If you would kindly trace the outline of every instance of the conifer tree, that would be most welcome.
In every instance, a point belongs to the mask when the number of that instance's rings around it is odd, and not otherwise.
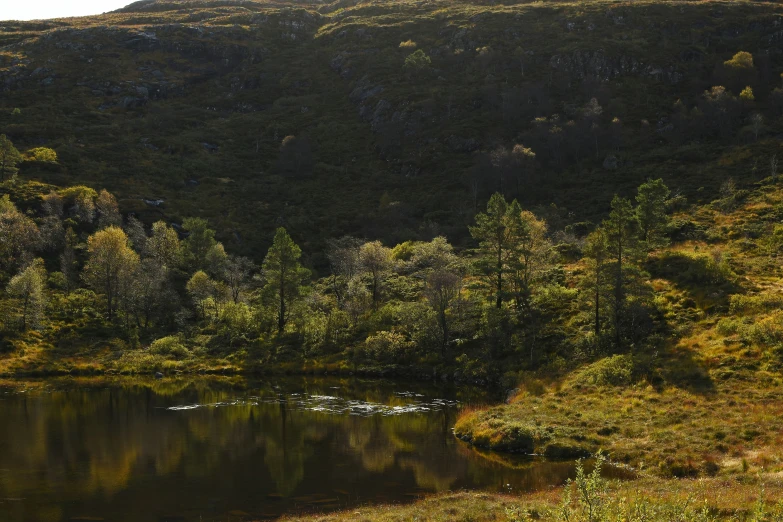
[[[5,181],[7,176],[16,172],[16,165],[22,161],[22,156],[18,150],[14,146],[10,139],[4,134],[0,134],[0,182]]]
[[[625,309],[626,293],[625,279],[628,266],[637,254],[637,246],[635,230],[636,220],[636,214],[629,200],[615,195],[612,201],[610,216],[603,224],[607,237],[608,251],[614,265],[613,304],[613,322],[615,341],[619,347],[621,340],[621,325]]]
[[[636,214],[639,227],[639,236],[645,247],[649,250],[665,246],[669,243],[665,235],[665,228],[669,221],[666,211],[666,202],[670,192],[662,179],[648,181],[638,187],[638,192],[636,198],[637,205]]]
[[[284,228],[280,227],[276,232],[273,242],[263,262],[262,268],[266,282],[265,292],[273,303],[276,310],[278,332],[282,332],[288,320],[291,305],[300,297],[303,283],[309,276],[310,272],[300,264],[301,249],[297,246]]]

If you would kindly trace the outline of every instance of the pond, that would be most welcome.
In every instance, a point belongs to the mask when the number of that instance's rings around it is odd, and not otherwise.
[[[0,520],[9,522],[98,520],[117,521],[232,521],[273,519],[285,514],[342,509],[361,504],[407,502],[430,493],[464,489],[516,492],[536,490],[563,483],[573,472],[573,463],[482,455],[454,438],[451,431],[461,405],[490,402],[495,398],[480,390],[356,379],[320,378],[285,378],[262,383],[237,379],[191,380],[53,380],[0,389]]]

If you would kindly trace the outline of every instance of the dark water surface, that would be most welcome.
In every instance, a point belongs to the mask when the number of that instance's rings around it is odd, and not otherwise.
[[[354,379],[300,378],[260,382],[233,380],[92,381],[88,380],[44,381],[25,390],[0,388],[0,521],[215,521],[272,519],[287,513],[332,510],[370,503],[411,501],[424,494],[453,490],[528,491],[561,484],[573,473],[573,464],[482,456],[454,438],[451,432],[460,405],[490,402],[493,398],[480,390]]]

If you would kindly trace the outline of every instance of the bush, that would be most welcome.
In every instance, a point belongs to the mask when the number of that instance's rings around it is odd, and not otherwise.
[[[624,386],[632,383],[634,366],[633,357],[629,355],[615,355],[595,362],[579,372],[573,382],[573,386]]]
[[[540,432],[536,426],[499,418],[499,413],[497,409],[493,409],[485,411],[466,415],[459,418],[453,431],[457,437],[478,447],[492,450],[530,454],[535,453],[537,444],[542,438]]]
[[[742,326],[740,322],[735,319],[727,318],[723,318],[718,321],[717,326],[717,330],[720,335],[728,336],[736,334],[739,332]]]
[[[778,311],[774,314],[755,322],[746,329],[741,335],[756,344],[768,347],[780,346],[783,342],[783,312]]]
[[[393,331],[381,331],[374,335],[368,336],[364,344],[364,348],[361,352],[364,358],[379,362],[404,362],[409,360],[414,345],[401,334]]]
[[[190,354],[189,350],[181,343],[181,339],[177,336],[168,336],[157,340],[152,343],[149,349],[149,352],[154,355],[170,356],[176,358],[184,358]]]
[[[753,296],[735,294],[730,297],[730,305],[729,310],[731,314],[752,314],[767,313],[778,309],[783,308],[783,296],[775,294],[767,294],[751,295]]]
[[[422,70],[428,68],[431,64],[431,59],[420,49],[407,56],[404,63],[404,68],[411,70]]]

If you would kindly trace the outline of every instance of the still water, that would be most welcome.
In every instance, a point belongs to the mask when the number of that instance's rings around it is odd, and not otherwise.
[[[573,464],[479,454],[453,437],[451,430],[460,406],[496,400],[480,390],[354,379],[298,378],[259,382],[232,380],[93,381],[89,380],[58,380],[0,389],[0,520],[6,522],[95,520],[172,522],[264,520],[299,512],[335,510],[368,503],[409,502],[424,494],[452,490],[531,491],[562,483],[573,473]]]

